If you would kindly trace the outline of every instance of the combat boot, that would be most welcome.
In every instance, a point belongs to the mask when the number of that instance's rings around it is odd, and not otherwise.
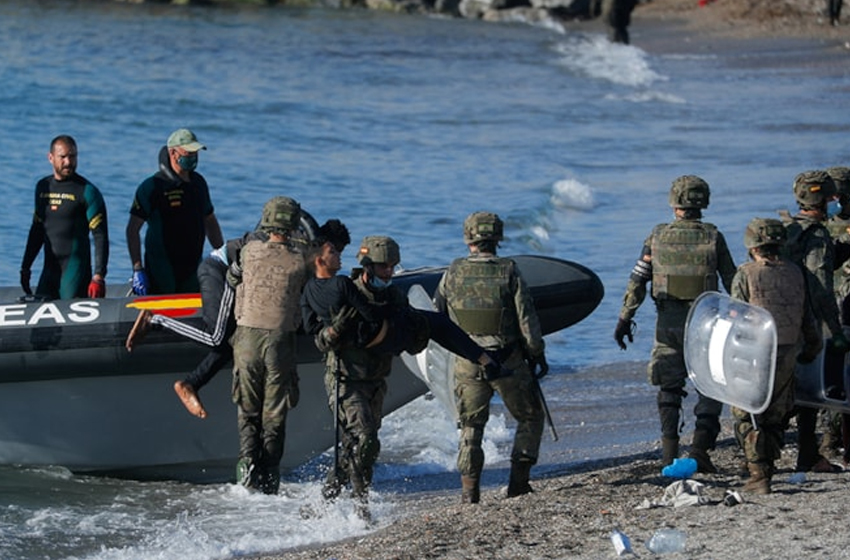
[[[465,504],[477,504],[480,500],[480,487],[479,478],[463,475],[461,476],[462,487],[461,502]]]
[[[709,437],[704,431],[697,429],[694,433],[693,440],[689,454],[689,457],[695,460],[697,464],[697,472],[705,474],[715,474],[718,472],[716,467],[713,464],[708,453],[708,449],[713,448],[713,438]]]
[[[766,464],[762,463],[748,462],[748,469],[750,474],[750,478],[745,484],[743,488],[745,492],[761,495],[771,494],[770,482],[771,480],[771,470]]]
[[[679,442],[678,438],[674,438],[662,437],[662,467],[670,465],[679,455]]]
[[[525,461],[517,461],[512,463],[507,491],[507,497],[514,497],[530,493],[533,491],[529,483],[530,471],[532,463]]]

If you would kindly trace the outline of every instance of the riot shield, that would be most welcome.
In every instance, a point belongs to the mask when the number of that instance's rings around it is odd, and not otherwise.
[[[684,355],[689,377],[701,394],[754,414],[762,413],[770,403],[774,382],[777,345],[777,335],[774,320],[767,310],[716,292],[707,292],[700,295],[694,302],[687,316],[684,341]]]

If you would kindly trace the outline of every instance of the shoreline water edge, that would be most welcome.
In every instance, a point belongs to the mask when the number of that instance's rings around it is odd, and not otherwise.
[[[770,496],[752,496],[739,491],[747,478],[728,414],[724,413],[722,432],[712,458],[720,473],[713,475],[694,475],[687,484],[662,476],[657,442],[644,442],[650,451],[623,454],[615,457],[572,463],[550,464],[532,472],[533,494],[506,499],[504,486],[483,488],[480,505],[460,505],[459,482],[445,484],[446,490],[392,495],[391,500],[400,502],[398,519],[362,537],[256,556],[254,560],[462,559],[473,558],[535,559],[548,558],[595,559],[622,556],[647,557],[656,554],[647,543],[659,530],[676,529],[684,540],[665,557],[699,559],[731,558],[744,552],[752,560],[784,558],[839,558],[847,555],[843,534],[850,503],[844,499],[850,471],[833,474],[795,473],[796,431],[791,423]],[[696,0],[654,0],[634,12],[634,44],[646,43],[649,49],[673,53],[693,50],[765,48],[762,40],[769,39],[771,47],[781,49],[800,39],[814,41],[813,59],[823,56],[846,72],[850,65],[843,36],[812,14],[807,21],[793,21],[794,11],[770,20],[734,17],[745,3],[755,10],[767,2],[743,0],[720,0],[699,9]],[[637,372],[644,363],[624,363],[597,368],[602,373],[627,367]],[[807,0],[789,0],[785,7],[811,5]]]

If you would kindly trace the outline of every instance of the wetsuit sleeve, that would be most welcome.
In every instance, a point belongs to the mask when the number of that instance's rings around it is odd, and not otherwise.
[[[33,218],[29,232],[21,266],[22,269],[29,270],[39,253],[44,243],[45,238],[44,217],[45,206],[41,194],[46,188],[48,180],[44,179],[36,185]]]
[[[648,238],[645,242],[640,256],[637,261],[630,275],[626,290],[623,299],[623,303],[618,317],[627,321],[632,320],[638,309],[645,299],[647,292],[647,284],[650,280],[652,275],[651,252],[651,238]]]
[[[717,244],[717,255],[718,271],[723,285],[727,292],[731,294],[732,281],[736,273],[736,267],[723,234],[718,231]]]
[[[95,251],[94,268],[94,273],[99,275],[105,277],[107,273],[107,267],[109,256],[109,246],[107,212],[105,203],[100,191],[91,183],[87,183],[85,189],[86,215],[88,222],[88,226],[93,238]]]

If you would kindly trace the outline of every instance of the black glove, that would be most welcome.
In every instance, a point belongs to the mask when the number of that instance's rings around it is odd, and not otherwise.
[[[27,269],[20,269],[20,284],[23,290],[26,295],[32,295],[32,292],[30,284],[31,278],[31,270]]]
[[[843,333],[838,333],[831,338],[828,342],[829,349],[835,352],[846,353],[850,350],[850,342],[847,338]]]
[[[529,358],[528,363],[532,376],[537,380],[541,379],[547,375],[549,371],[549,367],[545,355],[541,353],[539,356]]]
[[[623,350],[627,349],[624,339],[628,338],[629,343],[633,343],[633,336],[635,324],[634,321],[620,318],[615,329],[614,338],[617,342],[618,346]]]

